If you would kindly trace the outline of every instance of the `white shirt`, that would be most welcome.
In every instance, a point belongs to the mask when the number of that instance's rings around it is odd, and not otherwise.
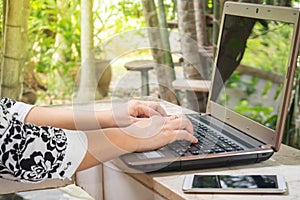
[[[20,102],[16,102],[6,98],[0,98],[0,177],[4,178],[26,182],[38,182],[48,178],[70,179],[82,161],[87,151],[87,139],[85,134],[81,131],[76,131],[66,130],[48,126],[37,126],[33,124],[25,124],[24,119],[33,106]]]

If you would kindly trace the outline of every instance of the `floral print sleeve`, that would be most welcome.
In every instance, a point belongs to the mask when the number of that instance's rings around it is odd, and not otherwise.
[[[5,98],[0,98],[0,177],[25,182],[38,182],[48,178],[57,178],[62,179],[71,177],[82,160],[87,150],[87,140],[85,134],[80,131],[75,131],[65,130],[53,127],[45,126],[36,126],[32,124],[28,124],[24,123],[24,119],[32,106]]]

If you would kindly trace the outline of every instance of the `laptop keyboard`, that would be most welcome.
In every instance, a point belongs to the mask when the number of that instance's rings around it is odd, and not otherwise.
[[[172,143],[168,145],[168,147],[175,151],[178,155],[182,156],[191,155],[200,155],[216,153],[220,153],[238,151],[244,150],[242,147],[219,132],[191,117],[189,117],[194,127],[194,134],[197,139],[198,139],[198,143],[194,144],[192,144],[186,141],[182,140],[177,141]]]

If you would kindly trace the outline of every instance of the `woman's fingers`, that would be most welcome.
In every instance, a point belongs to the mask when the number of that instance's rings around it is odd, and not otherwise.
[[[188,141],[192,143],[197,143],[198,141],[198,139],[196,137],[185,130],[176,130],[174,131],[175,135],[175,139],[174,137],[175,140],[173,141],[178,140],[184,140]]]
[[[146,102],[146,105],[147,103],[149,107],[150,107],[157,112],[162,116],[166,117],[167,115],[166,111],[164,109],[159,103],[155,102]]]
[[[172,126],[174,130],[173,130],[175,135],[174,140],[186,140],[192,143],[197,143],[198,141],[198,140],[193,134],[193,126],[189,119],[184,115],[172,115],[174,116],[170,116],[169,119],[170,126]]]
[[[167,116],[166,112],[160,104],[156,102],[148,101],[141,101],[133,100],[128,104],[130,105],[129,110],[129,114],[130,112],[132,116],[137,117],[150,117],[155,115],[162,116]]]
[[[164,117],[155,116],[147,119],[150,119],[147,130],[144,129],[144,135],[149,131],[153,134],[147,134],[149,136],[153,136],[157,134],[161,134],[162,133],[169,138],[169,143],[173,141],[178,140],[178,138],[182,140],[186,140],[194,143],[198,141],[196,137],[194,137],[193,132],[193,128],[192,124],[188,118],[184,115],[178,115],[174,116],[171,116],[166,118]],[[142,120],[144,119],[139,119]]]
[[[142,116],[148,117],[155,116],[155,115],[162,116],[162,114],[157,110],[147,105],[143,104],[139,105],[139,115]]]
[[[172,125],[173,126],[178,130],[183,129],[187,130],[189,133],[193,134],[193,126],[189,119],[184,115],[173,115],[169,117],[168,117],[170,121],[170,122]]]

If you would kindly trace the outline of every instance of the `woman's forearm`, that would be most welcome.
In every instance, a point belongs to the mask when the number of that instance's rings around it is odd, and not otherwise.
[[[112,106],[111,110],[100,111],[88,110],[80,110],[76,108],[70,109],[63,109],[44,107],[34,107],[30,110],[25,119],[25,123],[32,123],[37,125],[50,126],[66,129],[75,130],[92,130],[115,127],[123,127],[131,125],[134,121],[135,123],[139,117],[149,117],[155,115],[162,116],[166,116],[166,114],[162,107],[158,103],[152,102],[148,102],[134,101],[135,100],[126,103],[119,104],[117,103]]]
[[[94,166],[104,162],[118,157],[123,154],[136,151],[138,144],[138,139],[129,135],[125,133],[123,129],[115,128],[110,128],[102,130],[88,131],[85,132],[88,140],[88,149],[86,154],[83,160],[77,170],[80,171]]]
[[[36,125],[49,126],[66,129],[73,130],[93,130],[103,128],[115,127],[116,123],[114,119],[112,111],[108,110],[102,111],[88,111],[80,110],[62,109],[43,107],[33,107],[27,115],[25,119],[25,123],[32,123]]]

